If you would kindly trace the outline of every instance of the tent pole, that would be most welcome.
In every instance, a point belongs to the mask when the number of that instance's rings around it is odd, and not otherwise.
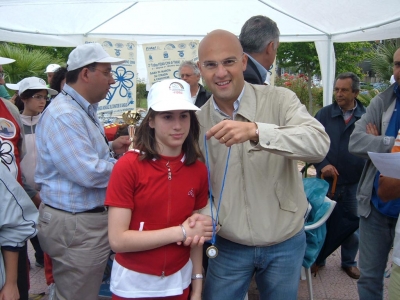
[[[326,106],[331,104],[332,102],[332,98],[333,84],[331,76],[332,73],[331,68],[333,67],[331,61],[332,63],[332,55],[335,55],[335,53],[332,53],[333,44],[331,35],[328,35],[328,51],[327,70],[327,82],[324,84],[326,89],[327,89],[325,94],[323,106]]]
[[[104,24],[108,22],[112,19],[129,9],[136,5],[139,2],[136,2],[132,4],[118,13],[109,18],[95,27],[90,30],[83,35],[85,36],[89,35],[88,34]]]

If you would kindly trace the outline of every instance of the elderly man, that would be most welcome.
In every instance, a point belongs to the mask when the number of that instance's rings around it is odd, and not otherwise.
[[[216,210],[212,216],[219,221],[221,228],[207,252],[210,257],[205,285],[204,298],[209,300],[218,299],[243,299],[246,294],[253,274],[255,274],[261,299],[296,299],[300,272],[306,245],[304,229],[304,215],[308,205],[296,161],[319,162],[324,158],[329,148],[329,138],[321,124],[310,115],[293,92],[288,89],[261,85],[252,85],[245,82],[243,76],[247,60],[239,41],[234,34],[219,29],[208,34],[199,45],[199,68],[206,83],[213,95],[198,113],[202,136],[206,136],[207,140],[201,139],[201,147],[210,168],[210,186],[213,194]],[[229,172],[224,172],[227,165]]]
[[[348,147],[350,136],[354,129],[354,125],[361,117],[365,113],[365,109],[361,102],[356,98],[360,89],[360,80],[356,74],[350,72],[341,74],[336,78],[334,92],[336,102],[324,107],[317,113],[315,117],[323,125],[330,138],[331,142],[330,148],[328,153],[324,160],[320,163],[314,164],[316,168],[318,177],[322,176],[332,185],[333,181],[333,177],[338,176],[335,196],[334,200],[340,202],[348,211],[357,216],[357,206],[356,191],[365,162],[363,158],[355,156],[349,153]],[[357,230],[345,240],[341,246],[341,264],[342,268],[351,278],[358,279],[360,275],[355,258],[358,251],[359,238]]]
[[[190,86],[190,90],[192,98],[193,103],[199,108],[204,105],[211,95],[212,94],[208,91],[199,83],[200,79],[200,71],[196,63],[189,61],[183,61],[179,67],[179,72],[181,79],[187,82]]]
[[[98,102],[105,98],[111,86],[115,82],[111,74],[111,64],[121,64],[123,60],[109,56],[98,42],[79,46],[70,53],[68,61],[68,72],[63,90],[53,101],[43,114],[37,125],[36,138],[38,154],[35,179],[40,188],[43,204],[40,208],[39,239],[43,249],[51,257],[53,264],[53,274],[56,286],[56,299],[68,300],[75,299],[96,300],[109,253],[109,246],[107,234],[107,210],[104,206],[105,194],[111,172],[116,161],[111,152],[124,153],[130,144],[129,137],[120,137],[109,144],[96,113]]]
[[[279,44],[279,37],[280,33],[276,23],[268,17],[259,15],[250,18],[242,27],[239,39],[244,51],[248,57],[247,63],[247,67],[244,72],[244,80],[253,84],[262,84],[266,83],[270,84],[269,79],[269,70],[274,62]]]
[[[380,153],[390,152],[393,146],[400,127],[400,51],[400,47],[395,53],[393,59],[394,63],[393,72],[396,82],[383,92],[374,97],[360,120],[355,124],[355,128],[350,138],[349,147],[350,152],[367,160],[357,189],[358,211],[360,215],[360,225],[359,258],[360,278],[357,283],[360,299],[383,299],[383,277],[387,262],[388,255],[393,243],[396,225],[400,211],[400,198],[387,202],[382,201],[377,193],[380,173],[368,157],[368,151]]]

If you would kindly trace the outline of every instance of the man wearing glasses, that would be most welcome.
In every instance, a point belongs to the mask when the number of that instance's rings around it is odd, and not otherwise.
[[[122,59],[110,57],[98,42],[79,46],[70,53],[67,64],[66,85],[45,111],[36,128],[36,140],[38,153],[35,180],[41,191],[42,202],[39,222],[40,232],[39,239],[43,249],[52,258],[56,299],[74,299],[97,300],[103,274],[109,254],[109,246],[107,234],[108,214],[104,206],[105,194],[111,172],[116,161],[111,152],[124,153],[130,144],[129,137],[123,135],[109,144],[97,115],[98,103],[106,97],[111,85],[115,82],[111,74],[111,65],[124,63]]]
[[[5,74],[2,66],[0,63],[0,97],[8,100],[12,98],[11,97],[4,86],[5,82],[4,77],[5,79]],[[2,61],[0,61],[2,63],[7,64],[14,61],[13,59],[3,58],[2,57]]]
[[[211,95],[212,94],[208,91],[199,83],[200,79],[200,71],[196,64],[192,61],[183,61],[179,67],[179,72],[181,79],[185,81],[190,85],[190,89],[193,103],[199,108],[204,105]]]
[[[243,72],[246,68],[247,58],[237,37],[232,33],[222,30],[215,30],[208,34],[199,45],[199,66],[202,76],[213,95],[197,114],[201,125],[200,146],[210,167],[210,184],[214,199],[216,210],[213,214],[221,226],[213,246],[208,252],[210,256],[204,291],[204,299],[244,299],[254,273],[261,299],[296,299],[299,281],[299,275],[305,251],[306,241],[304,230],[304,217],[308,204],[297,165],[297,160],[309,162],[320,162],[329,150],[329,138],[321,124],[310,115],[294,93],[285,88],[250,84],[244,81]],[[210,215],[210,207],[201,212]]]
[[[250,18],[242,27],[239,39],[245,53],[248,57],[247,63],[247,67],[244,72],[244,80],[253,84],[270,84],[269,80],[270,76],[270,70],[273,65],[279,44],[279,37],[280,33],[276,23],[268,17],[258,15]]]

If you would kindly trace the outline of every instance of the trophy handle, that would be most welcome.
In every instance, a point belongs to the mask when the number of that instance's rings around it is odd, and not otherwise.
[[[129,124],[128,129],[129,138],[131,142],[131,144],[130,144],[128,149],[130,150],[134,148],[134,143],[135,129],[136,129],[134,125],[130,125]]]

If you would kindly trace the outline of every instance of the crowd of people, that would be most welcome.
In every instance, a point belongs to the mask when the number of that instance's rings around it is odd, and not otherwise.
[[[357,98],[361,81],[353,72],[339,74],[335,80],[334,103],[323,108],[313,118],[292,90],[269,85],[268,72],[274,61],[279,44],[279,29],[274,21],[264,16],[253,16],[243,25],[239,38],[226,30],[213,30],[201,40],[198,51],[199,62],[183,61],[179,68],[180,79],[167,79],[152,85],[147,99],[148,111],[135,133],[134,148],[128,151],[132,141],[128,135],[120,135],[110,142],[97,115],[97,106],[115,82],[112,76],[112,65],[122,64],[125,60],[110,56],[97,42],[78,46],[69,55],[66,67],[51,63],[46,69],[48,83],[36,76],[5,85],[16,93],[13,97],[5,97],[4,80],[0,77],[0,189],[4,199],[0,203],[0,300],[28,300],[29,282],[29,265],[26,242],[29,238],[35,251],[36,265],[44,268],[52,300],[96,300],[111,249],[116,253],[112,268],[110,288],[114,300],[135,299],[206,300],[245,299],[251,281],[254,276],[261,299],[297,299],[300,272],[306,247],[304,224],[308,204],[297,162],[302,161],[315,165],[317,175],[336,187],[335,200],[360,219],[360,227],[341,244],[341,267],[352,278],[356,279],[360,299],[383,299],[383,278],[389,252],[394,243],[393,267],[389,290],[390,299],[400,299],[400,224],[396,224],[400,211],[399,179],[382,176],[369,159],[367,152],[400,152],[400,48],[394,54],[393,75],[395,82],[385,91],[377,95],[366,109]],[[9,64],[15,60],[0,57],[0,66]],[[207,89],[199,83],[202,77]],[[355,259],[359,251],[359,264]]]

